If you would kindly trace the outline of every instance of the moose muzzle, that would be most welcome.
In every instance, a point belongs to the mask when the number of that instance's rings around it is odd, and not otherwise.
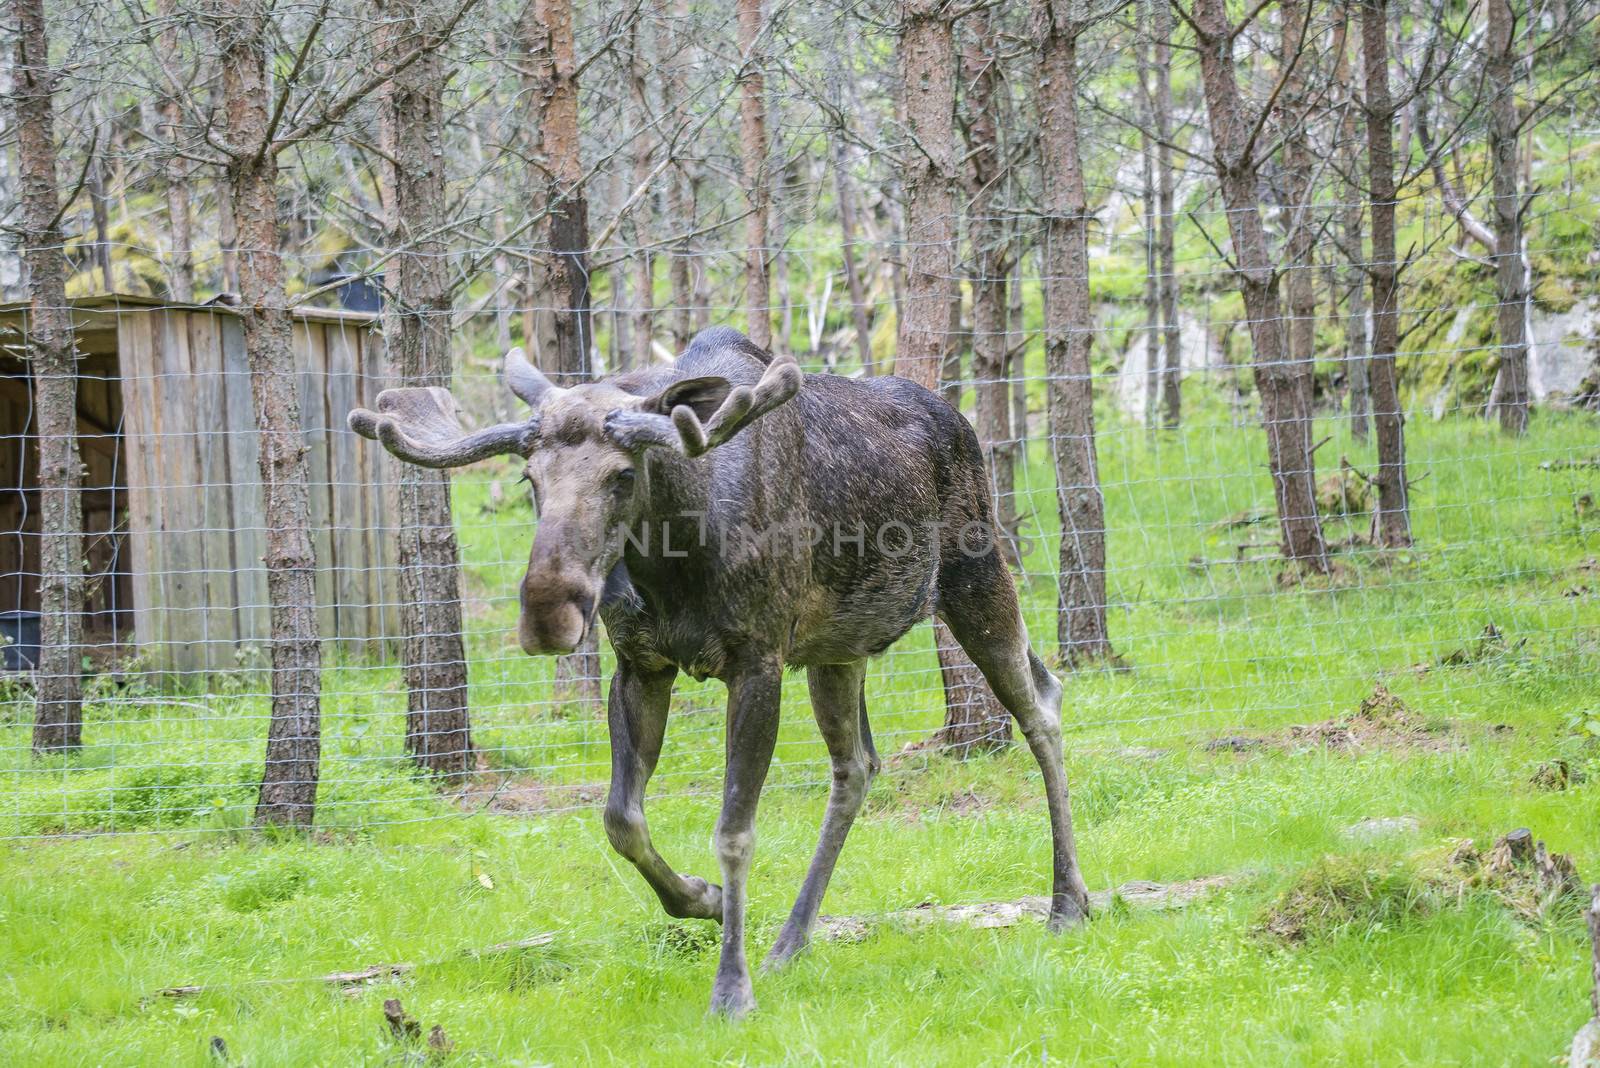
[[[520,646],[528,655],[563,655],[576,650],[590,626],[595,604],[594,594],[582,585],[558,576],[537,576],[530,572],[523,582],[518,633]]]

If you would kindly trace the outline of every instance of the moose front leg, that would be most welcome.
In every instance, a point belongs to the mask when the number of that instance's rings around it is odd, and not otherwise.
[[[679,918],[722,919],[721,889],[699,878],[679,875],[659,854],[651,842],[643,805],[645,788],[660,756],[676,668],[647,673],[621,657],[609,693],[608,714],[613,769],[611,785],[603,818],[609,840],[618,853],[633,863],[657,894],[667,914]]]
[[[710,1004],[711,1012],[739,1018],[755,1007],[750,973],[745,954],[746,881],[754,847],[756,808],[774,749],[778,729],[781,688],[781,665],[776,658],[763,658],[729,678],[726,775],[722,810],[715,831],[715,845],[723,875],[721,952]]]

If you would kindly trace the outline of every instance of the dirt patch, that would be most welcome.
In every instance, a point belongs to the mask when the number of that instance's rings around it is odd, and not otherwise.
[[[978,816],[990,809],[993,804],[991,799],[969,788],[961,791],[949,798],[942,807],[944,812],[960,816]]]
[[[1535,789],[1547,791],[1562,791],[1573,785],[1580,784],[1586,780],[1582,770],[1572,767],[1567,760],[1559,758],[1541,762],[1530,777],[1529,782]]]
[[[1562,592],[1563,597],[1576,598],[1590,596],[1594,591],[1593,581],[1600,578],[1600,558],[1591,557],[1568,569],[1571,575],[1576,580],[1563,587]]]
[[[1388,748],[1405,748],[1440,751],[1458,748],[1458,743],[1448,728],[1439,728],[1429,723],[1383,685],[1379,683],[1354,712],[1317,723],[1292,725],[1278,731],[1255,734],[1232,734],[1209,740],[1201,745],[1206,751],[1242,752],[1263,748],[1287,750],[1321,747],[1337,752],[1355,752]]]
[[[1026,921],[1044,922],[1048,915],[1050,899],[1046,896],[1028,896],[1017,900],[960,905],[940,905],[926,901],[912,908],[873,917],[845,916],[820,916],[817,923],[817,936],[829,940],[857,941],[865,937],[873,927],[885,922],[901,922],[914,925],[936,922],[955,923],[977,928],[1001,928],[1015,926]],[[1130,907],[1155,910],[1180,908],[1233,881],[1231,876],[1215,875],[1174,883],[1161,883],[1139,880],[1127,882],[1112,890],[1095,891],[1090,894],[1091,908],[1096,911],[1108,909],[1117,898]]]
[[[1513,645],[1491,620],[1473,642],[1447,654],[1439,660],[1440,666],[1464,666],[1498,658],[1513,650],[1522,648],[1526,643],[1525,637]]]
[[[1289,728],[1288,734],[1290,741],[1307,742],[1339,751],[1351,751],[1376,748],[1409,747],[1439,750],[1455,748],[1453,741],[1440,732],[1433,731],[1425,720],[1380,683],[1352,714],[1309,725],[1297,725]]]
[[[456,796],[456,804],[465,811],[521,815],[541,815],[597,806],[605,799],[607,788],[603,783],[553,784],[489,772],[477,772],[468,786]]]
[[[1446,857],[1435,851],[1378,863],[1362,857],[1328,857],[1307,868],[1262,915],[1255,928],[1259,933],[1292,943],[1303,943],[1353,927],[1393,929],[1409,920],[1460,904],[1470,894],[1488,894],[1499,904],[1526,920],[1538,920],[1557,908],[1575,908],[1583,892],[1570,856],[1549,853],[1543,842],[1536,842],[1530,831],[1523,827],[1502,837],[1484,854],[1469,840],[1461,841]]]

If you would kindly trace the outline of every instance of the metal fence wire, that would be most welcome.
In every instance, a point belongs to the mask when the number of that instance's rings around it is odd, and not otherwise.
[[[1317,268],[1315,437],[1319,513],[1336,562],[1331,576],[1286,587],[1244,322],[1206,314],[1230,279],[1210,255],[1181,262],[1183,406],[1179,427],[1150,426],[1146,327],[1138,298],[1102,302],[1092,335],[1100,486],[1105,499],[1107,612],[1118,666],[1070,672],[1063,716],[1071,749],[1162,752],[1242,733],[1337,717],[1383,684],[1441,709],[1481,702],[1484,671],[1577,679],[1593,674],[1600,649],[1600,455],[1594,415],[1566,403],[1594,359],[1600,304],[1591,299],[1536,319],[1531,376],[1537,414],[1527,436],[1503,436],[1482,416],[1483,384],[1466,371],[1493,361],[1494,290],[1485,278],[1461,300],[1431,308],[1422,278],[1456,269],[1458,258],[1438,244],[1407,266],[1402,363],[1414,547],[1394,552],[1371,544],[1373,444],[1354,437],[1346,406],[1349,323],[1332,295],[1339,282]],[[39,586],[37,444],[22,308],[1,307],[0,600],[6,673],[0,677],[0,838],[227,831],[250,823],[271,709],[263,515],[246,362],[237,317],[229,307],[112,297],[75,300],[85,532],[85,747],[74,755],[38,757],[29,748]],[[557,698],[552,660],[526,657],[516,643],[517,590],[537,521],[514,461],[491,459],[453,473],[475,771],[447,785],[419,772],[405,752],[395,461],[346,427],[346,413],[394,382],[378,315],[307,304],[294,319],[304,446],[308,451],[317,608],[324,645],[318,825],[350,829],[497,812],[531,816],[601,803],[609,766],[604,710],[590,697]],[[1060,532],[1039,318],[1040,259],[1030,257],[1010,280],[1023,297],[1006,339],[1020,356],[1005,383],[1015,404],[1010,439],[993,442],[1014,466],[1019,563],[1014,570],[1035,649],[1055,656]],[[944,694],[930,627],[924,624],[872,664],[866,690],[874,734],[892,775],[934,756],[923,744],[944,719]],[[772,309],[781,333],[808,371],[858,375],[851,313],[824,237],[797,231],[780,251],[796,278],[789,305]],[[681,678],[653,796],[692,796],[719,791],[723,744],[722,687]],[[475,307],[455,314],[455,390],[468,425],[492,422],[512,409],[495,376],[505,324],[531,309]],[[785,689],[784,720],[770,781],[781,788],[825,785],[829,767],[797,679]],[[622,326],[634,311],[596,290],[596,365],[615,365]],[[891,356],[894,297],[883,285],[865,295],[879,351]],[[1110,229],[1094,239],[1093,257],[1142,259],[1142,237]],[[976,385],[969,362],[950,361],[945,395],[970,415]],[[744,322],[735,292],[693,310],[704,322]],[[974,343],[970,328],[950,340],[959,355]],[[703,254],[737,263],[741,248]],[[1564,209],[1547,196],[1534,211]]]

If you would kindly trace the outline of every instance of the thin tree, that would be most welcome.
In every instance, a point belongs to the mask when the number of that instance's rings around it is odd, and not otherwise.
[[[1104,502],[1099,480],[1095,435],[1090,350],[1092,338],[1087,245],[1088,202],[1080,153],[1078,125],[1078,39],[1090,23],[1088,6],[1078,0],[1033,0],[1040,91],[1038,98],[1045,241],[1043,256],[1046,365],[1049,421],[1061,530],[1059,560],[1058,640],[1063,663],[1077,665],[1112,658],[1106,612],[1106,563]]]
[[[1195,0],[1192,12],[1174,2],[1175,9],[1194,31],[1200,59],[1202,85],[1213,144],[1213,158],[1231,235],[1232,263],[1252,341],[1254,380],[1260,399],[1283,554],[1292,567],[1304,572],[1327,573],[1329,561],[1315,501],[1315,474],[1311,440],[1312,416],[1285,338],[1278,271],[1269,248],[1258,193],[1260,163],[1259,138],[1266,116],[1263,112],[1249,114],[1239,89],[1232,48],[1241,29],[1230,22],[1223,0]]]
[[[850,155],[844,127],[847,113],[841,108],[835,108],[835,125],[830,134],[830,155],[841,235],[841,251],[858,356],[865,375],[872,378],[876,373],[871,340],[871,320],[862,268],[857,259],[857,223],[856,192],[850,169]],[[840,40],[830,53],[828,72],[829,97],[836,102],[843,100],[844,68],[849,59],[848,41]]]
[[[904,278],[894,373],[936,389],[951,331],[949,280],[953,276],[954,204],[952,189],[954,174],[953,130],[955,66],[952,23],[946,0],[906,0],[903,6],[900,41],[902,104],[908,143],[899,173],[904,190],[902,252]]]
[[[1312,207],[1314,192],[1312,185],[1313,160],[1308,127],[1310,105],[1308,83],[1314,53],[1310,45],[1310,18],[1307,0],[1280,0],[1279,64],[1282,85],[1277,109],[1282,147],[1280,159],[1286,206],[1286,238],[1284,244],[1289,353],[1295,379],[1304,394],[1303,404],[1308,413],[1313,407],[1316,314],[1314,245],[1316,237]]]
[[[385,246],[399,251],[390,270],[393,299],[387,303],[384,318],[391,373],[405,386],[449,387],[453,372],[451,349],[452,281],[444,236],[448,222],[444,137],[446,66],[438,51],[437,26],[443,13],[429,0],[383,0],[380,6],[392,56],[419,50],[423,55],[392,78],[382,96],[380,115],[389,164]],[[404,676],[408,698],[404,748],[421,766],[436,773],[458,777],[470,770],[472,750],[459,583],[459,556],[453,523],[449,473],[401,463],[395,467]]]
[[[532,150],[530,183],[546,214],[542,225],[535,230],[537,252],[533,253],[531,303],[547,313],[535,319],[544,325],[534,347],[542,369],[557,383],[570,384],[586,380],[592,373],[593,330],[588,267],[588,205],[580,150],[578,81],[571,0],[530,0],[519,28],[525,75],[525,91],[531,112],[524,121],[537,142]],[[597,636],[592,627],[577,651],[557,659],[553,697],[559,703],[577,703],[594,711],[600,707],[600,665]]]
[[[28,275],[29,311],[27,320],[38,446],[37,479],[40,511],[39,602],[42,619],[32,746],[39,753],[78,749],[82,745],[81,637],[84,603],[81,472],[77,434],[77,356],[70,310],[65,293],[66,268],[56,172],[57,155],[53,95],[58,75],[50,65],[44,0],[11,0],[9,13],[14,35],[11,108],[16,134],[21,216],[20,247]]]
[[[1521,436],[1527,429],[1529,404],[1527,308],[1531,284],[1522,227],[1523,200],[1518,182],[1518,141],[1521,125],[1516,98],[1516,16],[1510,0],[1486,0],[1487,23],[1485,69],[1488,93],[1489,149],[1492,176],[1498,334],[1500,362],[1490,402],[1504,432]]]
[[[1347,264],[1343,271],[1346,302],[1344,321],[1344,352],[1347,377],[1350,430],[1355,441],[1366,441],[1370,430],[1371,396],[1369,372],[1371,349],[1366,291],[1367,280],[1365,244],[1363,192],[1359,179],[1361,152],[1355,124],[1359,105],[1349,58],[1352,1],[1348,0],[1340,5],[1340,18],[1335,45],[1335,84],[1346,87],[1340,115],[1340,153],[1345,176],[1340,224]]]
[[[267,534],[265,559],[271,622],[272,707],[262,783],[256,811],[257,822],[309,827],[312,822],[319,774],[321,649],[313,579],[316,562],[309,521],[309,469],[301,438],[299,393],[282,254],[279,243],[277,111],[267,66],[274,33],[266,6],[254,0],[218,0],[210,12],[217,42],[227,123],[225,172],[238,246],[239,311],[249,367]]]
[[[1009,387],[1005,377],[1005,359],[1008,345],[1006,283],[1010,269],[1008,236],[998,201],[1003,179],[999,142],[996,94],[1000,88],[998,37],[990,12],[980,9],[968,17],[960,62],[966,117],[964,128],[968,159],[966,171],[972,325],[973,371],[977,431],[997,498],[1014,493],[1013,471],[1005,445],[1011,436]],[[998,702],[981,699],[948,706],[941,742],[963,751],[975,746],[1003,744],[1012,740],[1010,716]]]
[[[653,35],[642,5],[629,21],[626,44],[628,128],[634,133],[630,151],[631,183],[636,188],[647,186],[652,176],[656,134],[652,131],[647,75],[650,66]],[[651,364],[654,316],[654,259],[651,249],[651,197],[641,196],[630,211],[630,228],[634,249],[629,258],[632,267],[631,364],[639,368]]]
[[[530,150],[530,190],[538,199],[533,207],[546,213],[541,226],[535,229],[531,303],[548,312],[533,342],[534,353],[542,370],[559,384],[574,384],[590,377],[593,337],[588,268],[588,208],[580,150],[578,79],[571,0],[530,0],[519,28],[525,94],[530,110],[523,120],[526,133],[535,140]]]
[[[163,92],[160,104],[160,133],[167,143],[167,153],[163,166],[163,189],[167,210],[167,221],[170,238],[170,253],[167,271],[169,293],[174,301],[189,302],[194,299],[194,277],[191,202],[190,163],[178,149],[182,126],[182,102],[174,89],[169,87]],[[170,61],[178,55],[178,20],[174,0],[160,0],[157,11],[164,22],[159,35],[160,46]]]
[[[1393,139],[1395,109],[1389,85],[1388,0],[1363,0],[1361,20],[1372,245],[1372,256],[1367,268],[1372,288],[1372,353],[1370,363],[1371,397],[1379,460],[1377,474],[1378,505],[1373,517],[1373,540],[1387,548],[1403,547],[1411,544],[1404,439],[1404,416],[1399,399],[1396,364],[1399,335],[1395,165]]]
[[[902,102],[909,145],[901,169],[905,187],[904,294],[899,321],[894,373],[936,391],[952,329],[950,280],[954,275],[954,122],[956,65],[951,6],[944,0],[906,0],[901,9],[900,37]],[[999,738],[982,734],[984,724],[996,724],[1005,712],[943,621],[935,620],[934,633],[946,702],[946,724],[934,741],[941,744],[950,739],[955,753],[963,756],[978,747],[999,744]]]
[[[697,213],[692,196],[693,187],[682,151],[673,141],[663,146],[663,150],[671,153],[673,162],[665,173],[668,216],[676,234],[668,260],[668,279],[672,305],[669,319],[676,351],[681,351],[688,347],[694,333],[691,234],[695,229]],[[681,131],[689,125],[688,88],[685,70],[692,62],[692,33],[688,23],[687,0],[656,0],[656,10],[661,21],[670,28],[658,38],[663,42],[659,65],[660,79],[661,115]]]
[[[1157,190],[1156,215],[1156,238],[1158,293],[1163,344],[1161,396],[1162,423],[1172,429],[1181,423],[1181,336],[1178,315],[1178,283],[1175,244],[1176,216],[1176,172],[1173,164],[1172,15],[1169,0],[1149,0],[1151,9],[1153,96],[1152,107],[1156,149],[1155,162]]]
[[[1145,265],[1143,296],[1144,313],[1143,340],[1145,351],[1142,414],[1146,427],[1155,427],[1157,419],[1161,373],[1161,314],[1156,215],[1158,211],[1155,166],[1154,93],[1151,82],[1152,69],[1149,19],[1144,4],[1136,6],[1135,47],[1139,85],[1140,205]]]
[[[749,212],[745,215],[745,304],[748,336],[760,349],[772,347],[768,218],[770,204],[766,118],[766,84],[762,46],[764,27],[762,0],[737,0],[737,38],[741,64],[738,75],[740,88],[740,150],[744,190]]]

